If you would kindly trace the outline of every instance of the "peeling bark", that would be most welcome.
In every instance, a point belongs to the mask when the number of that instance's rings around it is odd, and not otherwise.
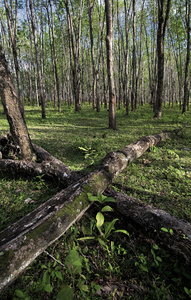
[[[87,195],[88,192],[92,193],[103,192],[107,186],[110,180],[106,172],[97,170],[59,193],[35,210],[17,222],[11,225],[6,229],[0,233],[0,290],[9,284],[39,255],[51,244],[61,236],[74,222],[80,218],[90,205]]]
[[[39,255],[51,244],[61,236],[74,222],[80,218],[90,205],[87,195],[88,192],[96,195],[98,192],[103,193],[106,188],[111,184],[115,177],[134,160],[139,157],[150,147],[168,138],[172,132],[163,132],[156,135],[152,135],[144,137],[121,150],[116,152],[111,152],[107,154],[102,163],[97,169],[68,187],[56,195],[31,213],[26,216],[0,233],[0,290],[2,290],[9,284]],[[59,161],[51,156],[48,152],[39,147],[35,146],[35,148],[40,157],[45,159],[44,164],[52,163],[55,167]],[[12,163],[29,166],[32,169],[31,163],[13,161]],[[7,160],[7,163],[11,162]],[[70,176],[70,170],[68,174]]]
[[[39,163],[20,160],[4,159],[0,159],[0,169],[3,174],[7,174],[13,176],[29,176],[34,177],[44,175],[44,179],[52,180],[56,182],[64,188],[65,187],[73,183],[81,176],[76,172],[71,171],[64,163],[54,157],[44,149],[34,144],[33,145],[34,149],[37,157],[40,162]]]

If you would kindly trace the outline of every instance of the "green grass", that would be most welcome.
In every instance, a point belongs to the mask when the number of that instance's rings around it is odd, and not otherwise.
[[[109,151],[119,150],[143,136],[159,133],[163,130],[172,130],[178,128],[191,119],[191,112],[182,115],[178,107],[164,107],[162,120],[152,120],[153,115],[151,107],[147,104],[126,116],[124,108],[117,111],[117,123],[118,131],[108,130],[108,112],[103,108],[99,114],[86,104],[79,113],[75,113],[73,108],[63,107],[63,112],[59,113],[51,107],[47,107],[47,118],[42,121],[40,108],[26,106],[26,120],[32,141],[45,149],[62,161],[73,170],[80,170],[84,173],[89,171],[102,160]],[[113,238],[116,246],[111,258],[96,244],[79,244],[76,238],[82,235],[82,228],[87,216],[79,223],[48,250],[54,256],[59,255],[62,262],[65,258],[65,253],[74,246],[81,254],[83,258],[83,274],[86,278],[86,284],[90,286],[97,283],[101,285],[102,280],[106,280],[110,286],[116,286],[123,285],[126,280],[136,287],[132,293],[129,291],[129,298],[120,298],[124,299],[167,299],[168,295],[177,296],[173,299],[189,299],[183,287],[191,288],[188,282],[191,278],[191,273],[185,269],[183,269],[176,258],[170,258],[168,253],[160,248],[158,252],[164,261],[156,268],[151,251],[152,243],[141,237],[141,233],[132,228],[128,228],[130,233],[130,240]],[[114,183],[114,187],[147,203],[151,204],[187,221],[191,222],[191,129],[190,124],[177,135],[146,152],[118,176]],[[1,173],[0,178],[0,230],[34,209],[57,192],[58,188],[41,178],[5,178]],[[63,284],[69,284],[71,278],[61,270],[67,279],[56,282],[52,277],[54,289],[49,293],[39,287],[40,278],[43,278],[44,271],[41,265],[50,263],[50,275],[54,268],[52,260],[44,253],[34,263],[6,292],[0,299],[11,299],[16,289],[24,291],[27,284],[32,299],[56,299],[56,295]],[[8,132],[9,126],[0,108],[0,133],[4,134]],[[93,291],[88,294],[91,299],[100,299],[91,287]],[[119,299],[116,292],[113,298],[107,295],[107,299]],[[80,292],[76,290],[75,295],[83,298]],[[95,280],[95,272],[99,273]],[[84,254],[86,247],[89,252]],[[103,300],[106,295],[102,292]],[[149,271],[142,271],[145,267]],[[95,213],[94,208],[90,215]],[[144,298],[138,295],[142,293]],[[80,150],[80,147],[87,151]],[[124,295],[128,294],[125,290]],[[173,282],[170,278],[174,278]]]
[[[44,177],[38,177],[27,179],[20,178],[14,179],[5,177],[4,179],[2,174],[0,180],[0,231],[4,229],[9,225],[15,222],[27,214],[35,209],[41,204],[47,200],[57,192],[58,188],[53,184],[47,184],[43,178]]]

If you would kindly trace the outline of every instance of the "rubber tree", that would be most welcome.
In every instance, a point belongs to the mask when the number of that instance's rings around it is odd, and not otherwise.
[[[190,54],[190,35],[191,29],[190,20],[190,16],[191,4],[190,0],[186,0],[186,12],[185,19],[186,23],[187,41],[187,50],[185,66],[185,72],[184,89],[184,96],[182,113],[184,113],[186,110],[186,105],[188,108],[189,104],[189,72]]]
[[[43,88],[43,84],[41,71],[40,64],[41,66],[40,60],[39,43],[38,41],[37,30],[35,22],[35,13],[32,0],[29,0],[29,5],[31,16],[31,22],[33,35],[35,48],[36,62],[37,67],[38,83],[38,89],[39,93],[40,103],[42,107],[42,119],[45,119],[46,117],[45,104],[45,94]]]
[[[5,10],[6,8],[6,13],[8,28],[9,37],[11,42],[13,56],[16,74],[17,86],[18,96],[22,103],[21,96],[21,92],[20,77],[20,73],[18,60],[17,45],[17,0],[15,3],[15,12],[13,12],[13,5],[12,0],[10,4],[9,4],[7,0],[4,0]],[[13,23],[13,16],[15,13],[15,20]]]
[[[73,9],[71,9],[71,1],[67,0],[65,0],[64,3],[66,9],[68,28],[69,52],[70,50],[70,66],[72,78],[73,86],[73,96],[75,100],[75,111],[80,111],[81,109],[81,95],[80,91],[81,87],[81,66],[80,61],[81,49],[82,19],[83,12],[84,8],[84,0],[81,0],[78,8],[76,8],[76,12],[74,13]],[[78,22],[74,21],[78,19]]]
[[[6,59],[3,50],[1,43],[0,45],[0,95],[2,102],[9,124],[11,133],[15,144],[20,147],[19,158],[24,160],[31,161],[34,157],[32,144],[30,139],[25,121],[21,112],[21,104],[16,91]]]
[[[156,118],[160,119],[162,115],[162,107],[163,89],[164,69],[164,45],[166,29],[170,11],[171,1],[172,0],[168,0],[166,5],[165,4],[166,0],[158,0],[158,20],[157,41],[157,46],[158,66],[158,75],[157,90],[155,106],[155,113],[154,118]],[[166,11],[165,12],[165,8],[166,6]]]
[[[108,76],[109,96],[109,128],[116,130],[117,129],[116,124],[116,103],[115,84],[114,76],[113,59],[113,31],[112,16],[111,1],[109,0],[105,0],[106,23],[107,29],[106,43],[107,53],[107,70]]]

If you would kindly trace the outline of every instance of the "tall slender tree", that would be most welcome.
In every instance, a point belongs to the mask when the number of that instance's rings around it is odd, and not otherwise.
[[[78,22],[73,21],[72,15],[71,12],[71,4],[69,0],[65,0],[65,6],[67,14],[68,28],[69,50],[70,48],[70,65],[72,73],[73,85],[73,93],[75,101],[75,111],[80,111],[81,107],[80,101],[81,103],[80,94],[80,84],[81,86],[80,77],[81,70],[80,66],[81,43],[81,25],[82,17],[84,6],[84,0],[80,0],[80,6],[77,15]],[[76,14],[75,17],[76,19]]]
[[[135,98],[135,92],[136,94],[135,88],[135,84],[136,68],[136,48],[135,31],[135,18],[136,14],[135,9],[135,0],[133,0],[132,4],[133,8],[132,15],[133,13],[133,43],[132,60],[132,80],[131,97],[131,110],[134,111],[136,107]]]
[[[92,101],[93,109],[95,108],[95,104],[96,86],[96,69],[95,64],[94,49],[94,45],[93,28],[93,23],[92,16],[95,5],[95,0],[94,1],[92,5],[91,4],[91,0],[87,0],[88,6],[89,25],[90,31],[90,35],[91,49],[91,53],[92,71],[93,77],[92,94]]]
[[[34,11],[33,2],[32,0],[29,0],[29,6],[31,14],[31,22],[33,34],[35,48],[36,60],[37,67],[38,81],[38,86],[40,101],[41,107],[42,105],[42,118],[44,119],[46,118],[45,103],[45,97],[43,87],[42,77],[40,65],[40,59],[39,46],[37,34],[37,30],[36,28]]]
[[[190,19],[191,1],[190,0],[186,0],[186,14],[185,18],[187,37],[187,49],[185,67],[185,73],[184,88],[184,92],[183,107],[182,112],[183,114],[186,110],[186,106],[187,108],[189,105],[189,72],[190,54],[190,34],[191,30]]]
[[[158,0],[158,20],[157,41],[157,47],[158,67],[158,75],[157,90],[155,106],[155,111],[154,118],[161,118],[162,114],[162,107],[163,89],[164,69],[164,49],[165,35],[167,26],[167,22],[169,17],[170,10],[171,0],[167,0],[166,9],[165,11],[165,0]]]
[[[4,0],[4,4],[5,6],[7,19],[8,27],[9,37],[11,41],[12,50],[14,63],[15,67],[17,84],[18,97],[20,102],[21,102],[20,106],[21,106],[23,117],[24,115],[24,110],[22,102],[21,90],[20,77],[20,71],[18,59],[17,46],[17,0],[15,2],[15,12],[13,12],[13,4],[12,0],[11,1],[10,5],[9,5],[7,0]],[[9,8],[10,6],[11,10]]]
[[[105,0],[106,23],[107,27],[106,45],[107,49],[107,70],[108,76],[109,96],[109,128],[116,130],[117,129],[116,122],[116,103],[115,84],[114,76],[113,61],[113,26],[112,17],[111,0]]]
[[[51,26],[52,37],[53,59],[53,64],[55,76],[56,83],[57,101],[58,107],[58,111],[61,112],[60,94],[59,81],[58,74],[57,57],[56,51],[55,38],[54,21],[53,11],[52,6],[51,0],[48,1],[49,3],[51,15],[51,24],[49,23],[50,28]],[[49,16],[48,6],[47,8],[48,16]],[[50,17],[49,20],[50,22]]]
[[[128,88],[129,80],[128,72],[129,56],[129,20],[132,18],[129,18],[130,12],[131,3],[130,3],[128,8],[128,1],[126,0],[124,0],[125,18],[125,39],[124,54],[125,66],[124,71],[123,88],[124,98],[124,102],[126,109],[126,115],[130,114],[129,113],[129,92]]]
[[[2,44],[7,53],[11,52],[9,58],[10,68],[16,73],[13,77],[16,87],[18,86],[11,39],[9,32],[13,32],[13,42],[16,46],[19,74],[23,80],[21,82],[21,96],[28,92],[29,104],[35,97],[40,104],[46,103],[45,96],[51,98],[55,97],[55,104],[59,104],[58,95],[68,103],[75,103],[75,110],[80,110],[80,102],[86,99],[99,111],[101,103],[107,104],[106,96],[109,86],[105,81],[107,76],[106,67],[106,48],[102,40],[106,33],[105,26],[105,7],[104,2],[96,0],[81,0],[77,1],[67,0],[27,0],[23,1],[13,0],[3,0],[0,4],[0,19],[1,23],[0,32],[3,39]],[[184,27],[185,13],[189,14],[185,18],[190,19],[189,7],[190,0],[179,1],[175,0],[143,0],[142,2],[134,0],[111,0],[112,9],[113,43],[112,47],[113,57],[113,78],[115,73],[116,83],[114,89],[115,94],[114,98],[120,109],[122,102],[126,107],[126,113],[129,114],[129,103],[133,111],[138,103],[144,103],[143,98],[150,101],[153,105],[156,119],[162,116],[162,104],[169,96],[172,101],[179,101],[182,111],[188,106],[189,76],[189,39],[187,26]],[[26,16],[19,16],[26,9]],[[173,8],[170,15],[170,4]],[[43,84],[40,89],[40,80]],[[186,98],[183,103],[184,94]],[[22,10],[19,9],[22,3]],[[7,21],[7,14],[10,21]],[[20,38],[25,35],[25,39]],[[188,42],[186,51],[186,42]]]

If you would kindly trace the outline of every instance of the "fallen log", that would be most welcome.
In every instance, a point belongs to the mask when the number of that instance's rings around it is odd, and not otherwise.
[[[163,132],[159,134],[147,136],[142,138],[119,151],[108,153],[101,164],[97,169],[85,177],[80,179],[75,183],[59,193],[31,213],[26,216],[0,233],[0,289],[1,291],[9,284],[39,255],[51,244],[59,238],[76,220],[82,216],[90,204],[87,197],[87,193],[97,194],[97,192],[102,193],[119,173],[130,164],[134,160],[142,155],[149,148],[168,138],[172,132]]]
[[[44,178],[55,182],[63,187],[63,188],[73,183],[81,176],[76,172],[71,171],[63,162],[57,159],[45,150],[37,145],[33,144],[33,146],[36,155],[39,162],[26,161],[22,160],[4,159],[0,159],[0,169],[3,174],[7,174],[13,177],[17,175],[25,177],[28,176],[33,177],[40,176],[44,175]]]
[[[191,224],[177,218],[173,216],[161,209],[156,208],[151,205],[148,205],[141,201],[133,197],[131,197],[121,192],[117,192],[113,189],[109,188],[105,194],[115,198],[116,202],[114,206],[116,211],[129,223],[136,225],[143,230],[146,234],[154,239],[158,243],[159,243],[177,255],[182,256],[185,262],[189,264],[191,263]]]

